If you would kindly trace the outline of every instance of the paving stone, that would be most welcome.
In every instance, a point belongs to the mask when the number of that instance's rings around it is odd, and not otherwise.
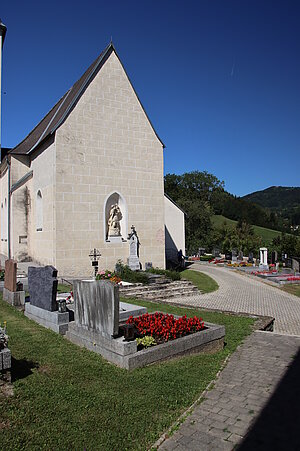
[[[231,357],[217,380],[213,389],[208,393],[209,397],[194,409],[193,413],[180,427],[178,433],[182,436],[177,441],[172,441],[169,448],[160,448],[169,450],[174,449],[178,450],[177,445],[186,437],[192,440],[186,444],[186,450],[232,450],[237,443],[239,447],[242,439],[247,441],[242,445],[241,450],[271,449],[261,445],[265,439],[265,429],[257,424],[261,412],[275,395],[279,383],[294,362],[294,356],[300,351],[300,337],[292,337],[269,333],[253,332]],[[241,395],[233,397],[228,401],[228,394],[224,387],[224,380],[235,377],[238,373],[244,381],[241,390]],[[294,376],[295,386],[291,385],[291,393],[287,392],[288,403],[283,410],[277,409],[278,421],[279,426],[288,415],[289,406],[295,395],[294,391],[298,384],[298,373]],[[278,426],[276,430],[269,434],[276,445],[272,437],[276,436],[278,441],[281,437],[286,435],[286,424],[282,423],[282,427]],[[257,382],[256,388],[253,389],[252,378],[242,378],[249,372]],[[299,431],[298,422],[299,415],[294,415],[291,419],[295,422],[294,429]],[[299,435],[299,447],[285,449],[300,449],[300,437],[298,431],[297,436],[293,439],[295,443]],[[211,410],[216,406],[221,406],[221,410],[217,413]],[[255,430],[255,435],[247,438],[251,430]],[[212,408],[211,400],[217,400],[216,404]],[[278,366],[278,356],[283,365]],[[269,392],[265,393],[267,387]]]
[[[278,288],[267,284],[257,277],[241,274],[237,271],[212,265],[204,265],[196,263],[192,265],[191,269],[200,271],[214,278],[219,285],[219,289],[215,292],[184,297],[183,295],[172,299],[172,303],[186,304],[186,305],[237,312],[242,312],[266,316],[270,316],[275,317],[275,323],[274,328],[276,332],[285,334],[300,335],[300,300],[298,297],[282,291]]]

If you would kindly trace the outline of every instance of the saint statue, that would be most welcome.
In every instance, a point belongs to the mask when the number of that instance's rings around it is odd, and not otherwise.
[[[108,225],[108,237],[121,236],[121,231],[120,222],[122,219],[122,214],[118,204],[113,204],[115,205],[112,205],[109,212]]]

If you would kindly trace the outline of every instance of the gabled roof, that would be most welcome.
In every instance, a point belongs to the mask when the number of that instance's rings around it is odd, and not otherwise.
[[[126,73],[126,72],[112,43],[110,43],[102,53],[101,53],[80,78],[64,95],[38,124],[27,136],[27,137],[11,150],[11,155],[30,155],[34,150],[60,127],[74,108],[88,86],[95,77],[109,57],[114,51]],[[163,147],[165,147],[156,132],[135,91],[134,91],[140,104],[144,111],[154,132],[161,143]],[[126,75],[131,84],[130,80],[127,74]]]
[[[176,203],[167,193],[164,193],[164,196],[172,203],[186,216],[187,216],[187,213],[177,204]]]

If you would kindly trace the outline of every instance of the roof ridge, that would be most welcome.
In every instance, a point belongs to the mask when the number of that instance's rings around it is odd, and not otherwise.
[[[121,61],[112,42],[112,40],[106,47],[90,65],[81,76],[58,101],[24,139],[13,148],[10,152],[13,155],[29,155],[34,150],[61,126],[76,105],[88,86],[108,59],[112,52],[114,52],[120,63],[141,107],[143,110],[155,134],[164,148],[164,145],[158,136],[139,98]]]
[[[58,106],[58,105],[67,94],[70,91],[71,87],[55,104],[43,117],[37,124],[17,145],[12,148],[11,147],[11,152],[13,152],[15,148],[22,144],[39,126],[42,122],[54,109],[54,108]]]

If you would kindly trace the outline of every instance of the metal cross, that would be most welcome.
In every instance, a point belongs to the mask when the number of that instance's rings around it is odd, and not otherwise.
[[[90,252],[89,257],[90,257],[92,261],[92,265],[94,268],[94,273],[95,278],[96,278],[98,271],[98,261],[101,255],[100,251],[95,248]]]

